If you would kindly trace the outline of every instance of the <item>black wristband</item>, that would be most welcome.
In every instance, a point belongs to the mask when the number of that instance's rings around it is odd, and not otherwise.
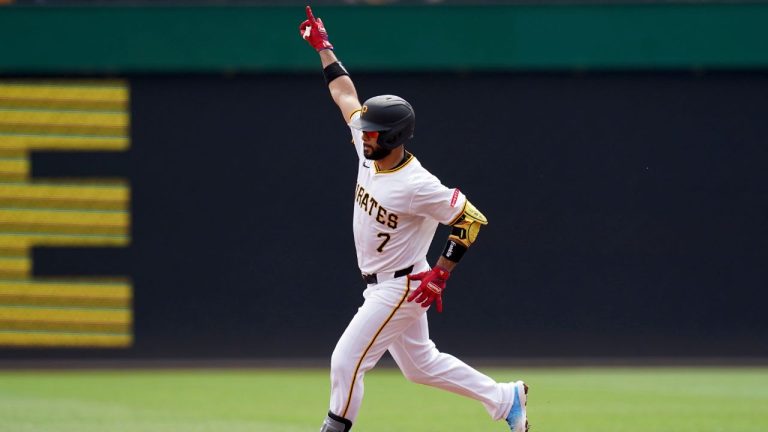
[[[345,75],[349,77],[349,74],[339,60],[323,68],[323,74],[327,85],[331,83],[335,79]]]
[[[459,262],[467,250],[467,247],[453,240],[449,239],[446,244],[442,256],[451,261],[457,263]]]

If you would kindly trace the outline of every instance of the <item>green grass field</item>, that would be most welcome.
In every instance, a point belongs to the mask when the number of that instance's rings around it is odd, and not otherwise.
[[[21,371],[0,371],[0,432],[198,432],[316,432],[327,409],[328,381],[326,370],[233,370]],[[533,431],[581,432],[585,431],[638,432],[642,431],[699,432],[717,431],[768,432],[768,368],[534,368],[518,370],[488,369],[482,370],[500,381],[523,378],[530,384],[529,413]],[[366,375],[366,397],[354,431],[365,432],[411,431],[415,432],[506,431],[506,423],[491,421],[479,403],[451,394],[407,382],[396,369],[379,369]]]

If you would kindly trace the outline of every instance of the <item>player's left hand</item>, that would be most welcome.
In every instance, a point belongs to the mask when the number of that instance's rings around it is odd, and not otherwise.
[[[300,24],[299,31],[301,36],[318,52],[327,49],[333,49],[333,45],[329,41],[328,34],[321,19],[319,18],[315,18],[310,7],[311,6],[306,6],[306,11],[307,19]]]
[[[446,286],[446,282],[450,276],[450,272],[446,269],[436,265],[432,270],[425,272],[414,274],[406,276],[410,280],[417,280],[421,281],[419,287],[406,299],[410,302],[415,300],[424,307],[429,307],[434,301],[438,312],[442,312],[442,293]]]

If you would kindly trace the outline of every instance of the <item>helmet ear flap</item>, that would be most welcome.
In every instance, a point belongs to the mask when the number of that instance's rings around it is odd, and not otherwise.
[[[383,138],[382,143],[385,147],[391,149],[397,147],[400,140],[400,136],[402,135],[402,131],[399,131],[395,133],[385,133]]]

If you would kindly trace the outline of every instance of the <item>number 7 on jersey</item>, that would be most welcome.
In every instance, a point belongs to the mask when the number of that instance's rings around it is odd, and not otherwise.
[[[376,236],[384,239],[377,249],[379,253],[383,252],[383,249],[387,243],[390,239],[390,234],[386,233],[380,233]]]

